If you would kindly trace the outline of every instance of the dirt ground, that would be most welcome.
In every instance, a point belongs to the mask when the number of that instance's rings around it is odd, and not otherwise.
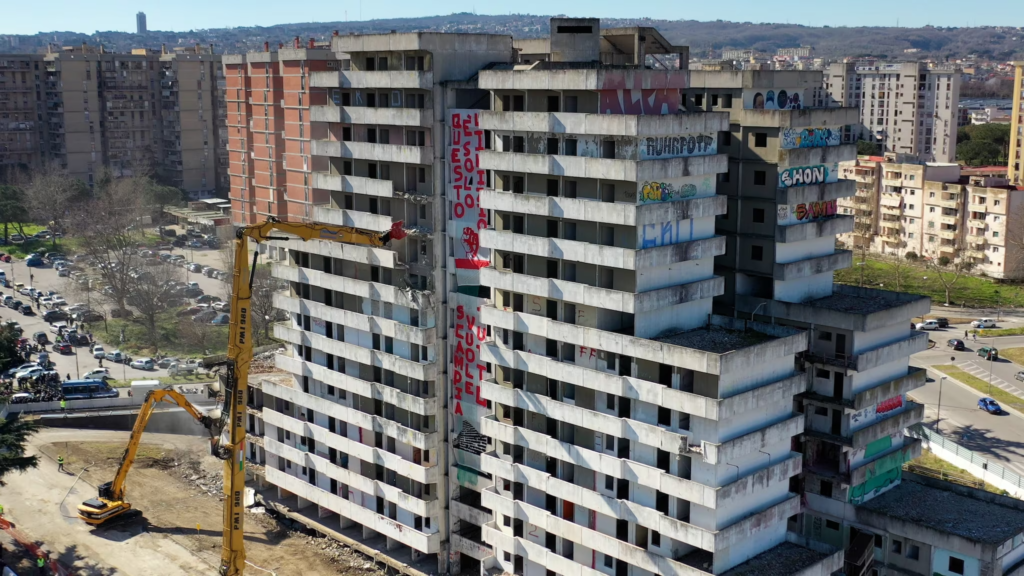
[[[223,466],[217,459],[172,445],[144,443],[140,448],[137,460],[128,477],[126,493],[127,499],[143,516],[115,526],[87,532],[87,538],[105,538],[116,541],[129,541],[143,532],[169,539],[190,552],[208,566],[210,574],[216,574],[221,549],[222,501],[220,480]],[[319,539],[283,529],[270,515],[249,513],[246,517],[245,543],[248,562],[279,576],[323,576],[341,574],[357,576],[375,576],[383,573],[363,556],[329,539]],[[60,454],[65,454],[66,469],[75,474],[88,466],[66,506],[72,511],[79,501],[95,495],[95,486],[112,479],[124,448],[123,442],[69,442],[41,444],[39,450],[51,463]],[[117,574],[135,574],[124,566],[117,566]],[[109,572],[96,570],[84,573],[105,574]],[[250,567],[251,574],[265,574]]]

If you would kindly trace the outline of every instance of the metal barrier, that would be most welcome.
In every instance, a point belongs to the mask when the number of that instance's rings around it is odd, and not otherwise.
[[[983,471],[985,480],[992,484],[997,484],[993,481],[997,479],[1020,490],[1024,490],[1024,478],[995,462],[992,462],[968,449],[961,446],[938,433],[927,428],[920,423],[910,426],[906,431],[909,436],[921,439],[928,445],[934,445],[950,453]]]

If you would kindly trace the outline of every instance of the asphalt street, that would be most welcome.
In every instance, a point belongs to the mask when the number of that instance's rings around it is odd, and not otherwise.
[[[50,266],[28,268],[23,259],[10,263],[0,263],[0,270],[4,270],[12,284],[20,282],[44,291],[55,290],[66,299],[69,304],[86,303],[86,297],[78,295],[77,287],[70,278],[58,277],[57,272]],[[73,379],[98,367],[98,360],[93,358],[87,346],[77,347],[75,355],[63,355],[51,351],[50,357],[56,365],[55,369],[64,377],[69,374]],[[52,343],[54,336],[38,312],[32,316],[25,316],[5,306],[0,306],[0,321],[14,320],[22,326],[27,337],[39,331],[47,332]],[[104,367],[110,368],[112,377],[119,379],[135,380],[166,376],[166,368],[149,371],[137,370],[126,366],[104,361]],[[226,283],[194,273],[189,273],[187,279],[182,268],[182,280],[198,282],[205,293],[225,298],[229,289]],[[217,250],[185,250],[175,249],[174,253],[184,253],[188,260],[223,269],[221,253]],[[93,336],[103,344],[108,353],[118,348],[118,335],[105,336],[101,324],[92,328]],[[88,298],[88,305],[101,313],[109,314],[110,303],[94,294]],[[11,294],[25,303],[29,297],[15,293],[13,289],[0,288],[0,294]]]
[[[930,381],[924,386],[910,393],[915,400],[925,405],[925,422],[934,429],[937,418],[941,416],[939,431],[959,444],[1024,476],[1024,419],[1015,414],[992,415],[978,409],[977,402],[984,394],[946,379],[941,385],[941,414],[939,403],[940,375],[929,369],[928,374]],[[1004,390],[1024,397],[1024,383],[1016,380],[1015,375],[1024,368],[1008,360],[988,361],[977,355],[976,350],[982,346],[993,346],[999,349],[1024,347],[1024,336],[981,338],[976,342],[966,339],[967,351],[956,352],[946,346],[947,339],[956,338],[963,339],[964,326],[953,326],[948,329],[931,332],[930,336],[937,344],[935,348],[913,355],[910,364],[927,368],[937,365],[952,364],[969,373]],[[1019,322],[1001,322],[1000,327],[1020,325]]]

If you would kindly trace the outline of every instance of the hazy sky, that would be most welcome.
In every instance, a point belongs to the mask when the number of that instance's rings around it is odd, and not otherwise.
[[[734,0],[722,2],[670,0],[648,0],[639,4],[621,0],[517,0],[511,2],[460,0],[299,0],[290,2],[277,0],[176,0],[159,2],[144,0],[50,0],[43,2],[19,0],[1,0],[0,5],[0,34],[32,34],[42,31],[71,31],[91,33],[100,30],[135,31],[135,12],[146,11],[149,29],[185,31],[191,29],[277,24],[290,22],[339,21],[352,20],[433,15],[464,11],[494,14],[497,6],[514,6],[516,12],[536,14],[560,13],[576,16],[748,21],[840,26],[888,25],[919,26],[1011,25],[1024,27],[1024,3],[1020,0],[986,0],[966,4],[958,0],[891,0],[884,2],[884,10],[875,10],[870,2],[839,2],[827,0],[790,0],[783,2],[767,2],[763,0]]]

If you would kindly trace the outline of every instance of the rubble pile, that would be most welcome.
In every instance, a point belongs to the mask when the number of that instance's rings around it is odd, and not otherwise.
[[[254,356],[250,364],[249,374],[264,374],[277,372],[281,371],[275,366],[274,356],[279,352],[276,350],[272,350]]]

